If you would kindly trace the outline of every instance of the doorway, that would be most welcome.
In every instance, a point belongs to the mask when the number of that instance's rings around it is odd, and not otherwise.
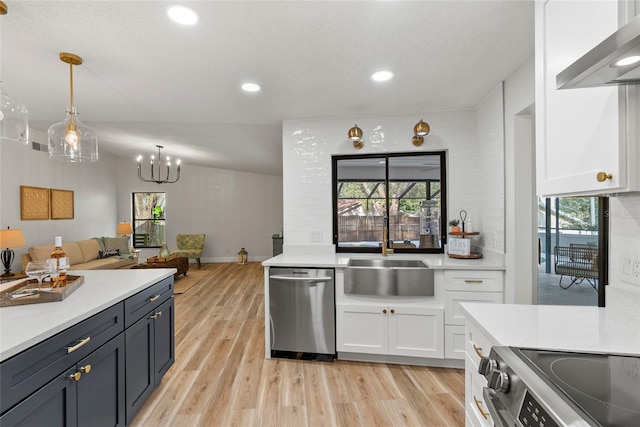
[[[607,269],[608,249],[607,245],[608,225],[605,214],[608,210],[608,199],[604,197],[578,197],[544,198],[538,197],[538,240],[539,244],[537,302],[542,305],[563,305],[604,306],[604,286],[607,282]]]

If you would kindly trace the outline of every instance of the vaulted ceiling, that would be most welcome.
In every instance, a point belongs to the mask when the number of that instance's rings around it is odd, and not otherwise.
[[[282,120],[426,111],[437,109],[473,108],[497,85],[533,55],[533,1],[451,1],[184,1],[199,14],[199,23],[188,28],[169,21],[165,7],[176,2],[154,1],[43,1],[5,0],[10,12],[0,18],[1,75],[4,90],[29,108],[31,127],[45,132],[50,125],[63,119],[69,100],[69,66],[58,59],[59,52],[72,52],[84,58],[83,65],[74,68],[75,104],[83,122],[98,134],[100,151],[133,157],[155,153],[155,144],[164,145],[163,153],[182,158],[183,163],[277,175],[282,173]],[[370,75],[381,68],[395,72],[395,79],[381,83],[371,81]],[[242,92],[240,85],[248,80],[262,85],[258,93]]]

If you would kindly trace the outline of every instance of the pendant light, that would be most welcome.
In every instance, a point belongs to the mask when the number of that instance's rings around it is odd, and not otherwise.
[[[414,126],[414,135],[412,139],[413,146],[421,146],[424,142],[424,136],[428,135],[430,131],[430,125],[422,120],[421,120]]]
[[[28,110],[23,104],[9,96],[2,88],[2,83],[0,80],[0,142],[15,145],[25,145],[29,143],[28,132]],[[0,15],[5,15],[8,11],[7,5],[0,0]]]
[[[49,149],[49,157],[53,159],[70,162],[94,162],[98,161],[98,151],[97,138],[96,134],[80,122],[77,112],[74,105],[73,84],[73,65],[82,65],[82,58],[74,54],[62,52],[60,55],[60,60],[70,65],[70,105],[66,111],[66,117],[64,121],[54,124],[48,129]]]

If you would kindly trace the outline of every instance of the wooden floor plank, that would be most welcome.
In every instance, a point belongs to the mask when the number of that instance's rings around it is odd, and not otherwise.
[[[132,427],[185,426],[291,427],[414,426],[464,426],[464,372],[456,369],[367,363],[345,361],[321,362],[281,359],[264,359],[264,275],[260,262],[241,265],[234,263],[203,264],[202,270],[208,274],[183,294],[175,295],[176,335],[176,362],[133,421]]]

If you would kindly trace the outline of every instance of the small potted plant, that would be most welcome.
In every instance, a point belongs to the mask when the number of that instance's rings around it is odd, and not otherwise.
[[[460,221],[457,219],[451,219],[448,224],[451,226],[450,232],[455,233],[460,232],[460,228],[459,225]]]

